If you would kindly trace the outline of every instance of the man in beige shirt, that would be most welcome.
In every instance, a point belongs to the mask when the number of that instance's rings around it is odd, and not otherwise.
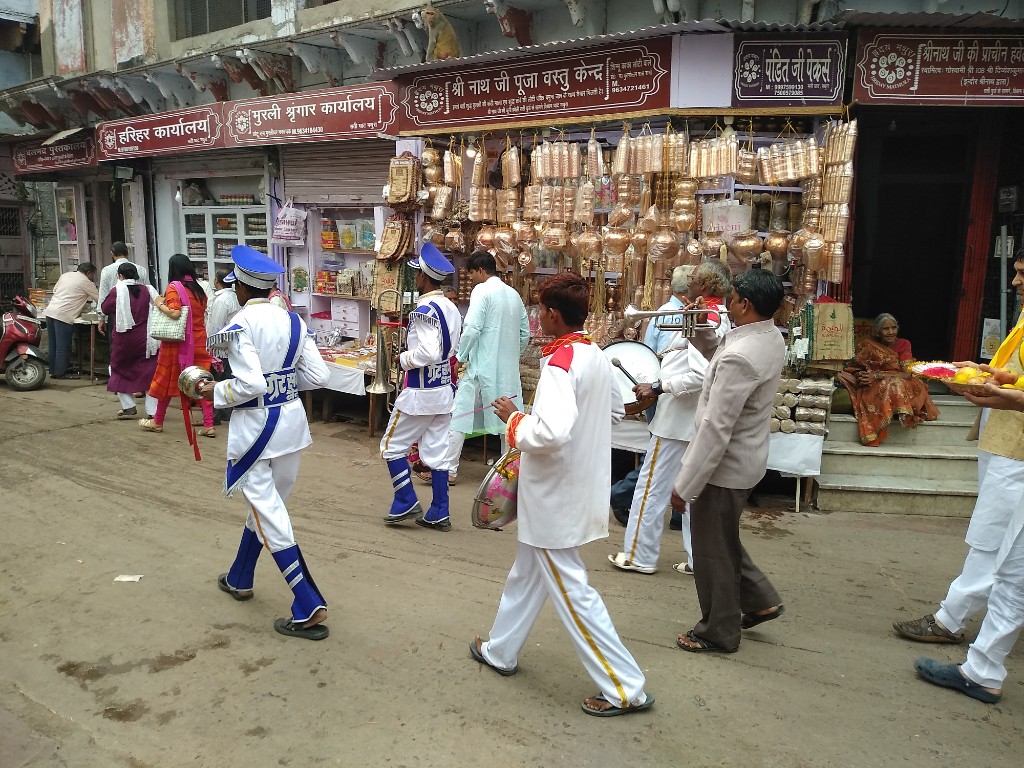
[[[49,367],[50,377],[56,379],[71,378],[67,373],[69,364],[75,318],[79,316],[88,301],[98,302],[98,290],[93,281],[97,271],[95,266],[88,261],[79,265],[76,271],[64,273],[55,284],[52,297],[43,314],[47,319],[47,332]]]
[[[678,647],[691,652],[736,652],[742,630],[779,617],[784,612],[778,593],[746,553],[739,539],[739,517],[752,490],[765,473],[768,453],[770,412],[784,361],[785,342],[771,320],[785,295],[781,281],[767,270],[752,269],[735,278],[727,311],[735,327],[719,339],[713,330],[700,331],[690,342],[710,360],[695,415],[696,432],[685,454],[674,486],[673,507],[682,508],[685,502],[690,502],[695,584],[703,617],[694,628],[677,639]]]

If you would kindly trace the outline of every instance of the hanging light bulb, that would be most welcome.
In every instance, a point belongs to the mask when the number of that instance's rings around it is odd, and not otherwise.
[[[722,130],[722,138],[728,138],[735,135],[735,131],[733,127],[734,119],[734,115],[726,115],[722,117],[726,127]]]
[[[476,140],[474,136],[470,136],[468,146],[466,150],[466,156],[471,159],[476,157],[478,151],[475,145]]]

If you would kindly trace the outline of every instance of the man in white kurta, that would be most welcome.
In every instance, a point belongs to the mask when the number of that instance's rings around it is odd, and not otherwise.
[[[581,277],[563,272],[549,279],[541,289],[541,321],[546,334],[559,337],[544,348],[541,373],[531,414],[518,413],[512,400],[503,397],[494,403],[500,418],[506,419],[509,444],[522,452],[518,490],[518,548],[487,643],[477,637],[469,647],[474,658],[506,676],[517,672],[519,655],[546,600],[550,597],[578,655],[600,692],[583,702],[583,711],[596,716],[609,716],[647,709],[654,699],[644,692],[645,675],[619,639],[600,594],[588,584],[587,572],[579,553],[580,546],[608,535],[607,490],[610,478],[610,426],[625,414],[622,399],[613,383],[609,359],[580,329],[586,316],[588,290]]]
[[[969,647],[965,662],[961,665],[945,663],[928,658],[920,658],[915,661],[915,668],[924,679],[937,685],[954,689],[985,703],[995,703],[1000,700],[1006,675],[1005,660],[1024,627],[1024,491],[1016,484],[1017,499],[1003,499],[1009,503],[1009,516],[998,548],[992,558],[991,585],[985,593],[987,610],[976,639]],[[968,397],[977,404],[994,408],[993,415],[1007,415],[1024,410],[1024,392],[1014,389],[1008,390],[988,383],[986,395]],[[996,374],[998,383],[1008,383],[1019,375]],[[1024,425],[1018,423],[1016,438],[1024,441]],[[969,572],[966,566],[961,581]],[[1020,356],[1019,345],[1015,357]]]
[[[620,570],[651,574],[657,571],[666,508],[670,502],[674,482],[688,444],[695,432],[695,414],[709,361],[678,331],[673,331],[662,360],[661,379],[653,384],[638,384],[638,397],[646,397],[650,391],[659,395],[656,414],[650,426],[651,437],[635,490],[625,533],[623,551],[609,555],[609,561]],[[698,266],[691,276],[687,296],[689,302],[703,296],[709,308],[709,322],[718,323],[717,334],[723,337],[731,326],[724,312],[723,296],[730,286],[727,269],[718,262],[707,261]],[[684,514],[682,522],[682,538],[687,560],[675,568],[682,573],[693,574],[689,514]]]
[[[101,306],[110,291],[114,289],[118,282],[117,271],[121,263],[128,261],[129,249],[124,242],[118,241],[111,244],[112,263],[103,267],[100,272],[98,288],[98,297],[97,306]],[[139,276],[137,282],[141,285],[151,285],[145,265],[135,264]],[[98,329],[101,334],[105,332],[107,322],[107,318],[101,315],[98,325]]]
[[[450,531],[448,484],[448,441],[454,395],[450,359],[459,348],[462,319],[457,307],[443,295],[441,284],[455,269],[434,245],[428,243],[423,246],[419,258],[408,263],[416,271],[415,282],[419,295],[416,308],[409,314],[408,349],[399,355],[400,367],[407,373],[404,387],[395,402],[394,408],[380,444],[381,455],[387,463],[394,490],[394,499],[384,523],[395,524],[411,518],[420,526],[441,531]],[[412,483],[408,454],[413,443],[418,443],[421,460],[431,468],[432,502],[426,513],[422,511]]]
[[[294,594],[290,618],[277,619],[275,629],[284,635],[316,640],[325,638],[329,631],[321,623],[326,617],[327,604],[313,580],[295,540],[285,502],[296,482],[301,453],[312,441],[299,391],[324,386],[330,374],[301,318],[270,304],[266,297],[269,287],[284,269],[262,253],[243,245],[232,249],[237,294],[244,304],[227,327],[210,339],[210,346],[228,357],[232,376],[215,384],[205,382],[199,394],[213,401],[215,408],[233,408],[227,444],[226,494],[240,491],[250,506],[237,555],[230,569],[218,579],[218,587],[238,600],[251,599],[256,561],[264,548],[268,549]]]
[[[505,426],[488,405],[502,395],[521,402],[522,390],[519,365],[520,355],[529,342],[529,322],[524,304],[518,292],[498,278],[494,257],[485,250],[471,254],[467,262],[467,273],[474,286],[463,328],[457,358],[467,366],[459,379],[455,400],[448,454],[448,467],[450,482],[454,483],[457,476],[460,458],[466,436],[480,434],[501,435],[502,453],[507,450],[504,437]]]

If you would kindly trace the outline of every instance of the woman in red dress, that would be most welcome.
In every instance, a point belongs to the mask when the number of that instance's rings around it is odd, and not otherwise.
[[[153,418],[141,420],[139,425],[147,431],[162,432],[166,412],[172,398],[180,396],[178,381],[181,370],[192,365],[210,370],[212,361],[206,347],[207,334],[204,321],[207,299],[191,261],[184,253],[171,256],[168,267],[168,286],[163,296],[154,297],[154,303],[158,310],[172,319],[178,318],[185,303],[190,307],[184,341],[161,341],[156,370],[148,392],[158,403]],[[203,428],[196,430],[197,434],[208,437],[215,437],[213,405],[210,401],[202,399]]]

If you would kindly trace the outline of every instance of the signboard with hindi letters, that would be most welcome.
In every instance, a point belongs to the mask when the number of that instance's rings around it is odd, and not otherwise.
[[[390,83],[384,83],[331,89],[263,98],[242,99],[224,104],[224,111],[227,131],[226,146],[238,146],[322,141],[375,137],[394,128],[398,108],[396,91]]]
[[[878,30],[862,30],[859,34],[853,98],[858,103],[896,104],[903,103],[967,106],[990,106],[1024,104],[1024,33],[943,34],[939,32],[882,32]]]
[[[571,53],[544,54],[533,57],[527,62],[509,62],[401,79],[403,108],[400,127],[404,133],[422,130],[510,124],[602,115],[616,117],[638,112],[653,112],[667,109],[670,103],[672,39],[667,37],[627,44],[607,45]]]
[[[44,145],[40,142],[28,142],[15,145],[12,153],[14,169],[17,174],[36,173],[75,168],[88,168],[97,166],[97,157],[95,139],[90,135],[81,135],[63,140],[50,145]]]
[[[225,146],[221,103],[206,105],[101,123],[97,127],[97,142],[100,160],[109,160],[211,149]]]
[[[842,104],[846,54],[846,36],[818,36],[799,39],[788,36],[784,38],[736,38],[732,100],[733,106],[838,106]]]

